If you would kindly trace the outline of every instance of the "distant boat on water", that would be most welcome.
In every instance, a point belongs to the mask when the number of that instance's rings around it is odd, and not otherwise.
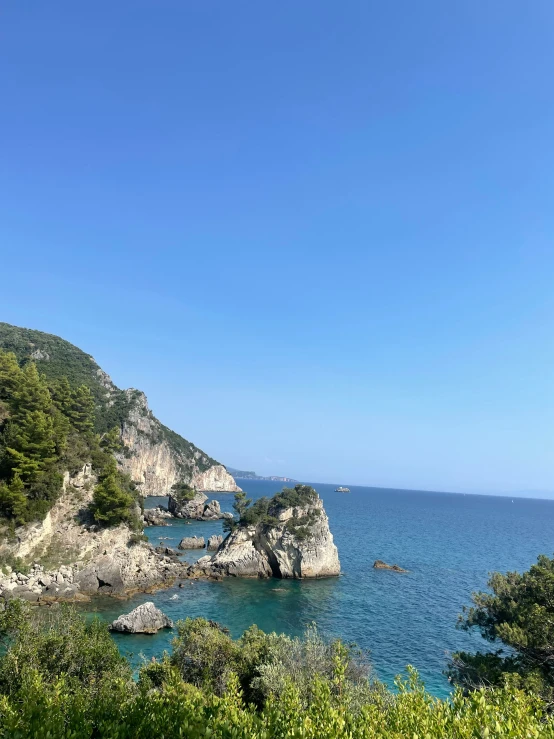
[[[335,492],[348,493],[350,493],[350,489],[346,487],[339,486],[339,487],[335,489]]]

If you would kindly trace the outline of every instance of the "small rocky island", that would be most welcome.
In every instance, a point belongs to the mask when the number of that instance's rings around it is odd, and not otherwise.
[[[406,573],[409,571],[396,564],[391,565],[381,560],[376,560],[373,565],[373,568],[377,569],[381,569],[388,570],[401,573]]]
[[[317,493],[312,487],[298,484],[293,488],[285,489],[271,499],[262,498],[251,504],[243,492],[236,495],[234,507],[238,515],[238,520],[228,521],[223,525],[229,532],[213,556],[205,556],[189,568],[189,576],[225,577],[292,578],[298,579],[336,576],[340,574],[340,563],[323,504]]]
[[[215,499],[208,502],[208,496],[192,488],[185,484],[177,484],[172,487],[171,493],[168,499],[168,511],[173,517],[195,520],[204,520],[209,521],[234,517],[229,513],[222,513],[219,502]]]

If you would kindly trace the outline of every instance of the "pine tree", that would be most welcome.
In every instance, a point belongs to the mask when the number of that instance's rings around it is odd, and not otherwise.
[[[93,397],[89,387],[85,385],[82,385],[72,392],[71,405],[68,415],[74,428],[81,433],[88,433],[92,431],[94,426],[94,415],[95,407]]]
[[[55,405],[64,416],[70,418],[73,400],[71,387],[67,378],[64,377],[51,383],[50,388],[51,397]]]
[[[40,471],[45,469],[56,461],[56,437],[52,415],[39,410],[26,413],[20,411],[19,417],[11,420],[7,451],[8,456],[12,461],[12,472],[20,476],[25,483],[32,482]]]
[[[0,400],[6,401],[11,400],[14,390],[19,382],[22,372],[17,362],[16,356],[12,353],[8,353],[0,351]]]
[[[133,500],[132,495],[126,492],[120,487],[116,471],[112,469],[104,476],[102,480],[95,488],[91,508],[95,521],[108,526],[113,526],[130,519]]]
[[[35,364],[31,362],[25,366],[17,380],[16,385],[14,388],[11,401],[12,413],[14,419],[18,419],[25,416],[30,413],[37,411],[45,413],[49,413],[52,406],[52,400],[44,377],[39,374]]]
[[[23,482],[17,473],[10,484],[4,483],[0,483],[0,515],[7,518],[15,520],[15,524],[21,524],[25,522],[26,518],[25,514],[27,509],[27,499],[25,495]]]

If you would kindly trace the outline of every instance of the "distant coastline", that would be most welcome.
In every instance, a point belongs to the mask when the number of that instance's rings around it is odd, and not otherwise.
[[[281,476],[258,476],[255,472],[251,471],[237,470],[227,466],[226,469],[235,479],[246,480],[274,481],[292,483],[297,483],[299,481],[289,477]]]

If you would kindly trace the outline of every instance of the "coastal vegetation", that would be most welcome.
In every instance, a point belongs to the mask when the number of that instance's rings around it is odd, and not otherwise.
[[[474,737],[529,737],[553,739],[554,727],[539,699],[512,685],[465,692],[457,690],[448,701],[429,696],[412,667],[405,678],[398,678],[393,692],[371,678],[366,659],[355,648],[337,641],[327,644],[312,627],[301,640],[263,632],[253,626],[236,641],[219,624],[198,619],[178,623],[172,653],[145,664],[134,681],[131,665],[119,653],[106,625],[97,620],[86,621],[68,606],[32,613],[21,601],[11,601],[0,615],[0,638],[4,647],[0,659],[0,738],[149,739],[153,736],[224,739],[355,739],[404,739],[408,737],[463,739]]]

